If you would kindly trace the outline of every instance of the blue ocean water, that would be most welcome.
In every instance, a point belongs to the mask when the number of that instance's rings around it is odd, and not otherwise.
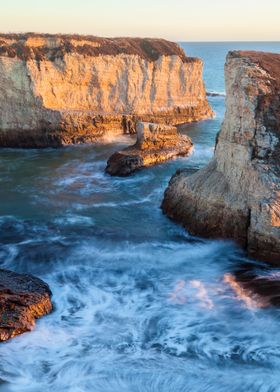
[[[274,279],[279,279],[279,271],[268,269],[259,263],[247,259],[242,250],[230,242],[204,240],[190,235],[162,214],[160,206],[164,191],[172,174],[179,168],[201,168],[212,158],[216,134],[220,128],[224,113],[224,96],[208,98],[216,113],[215,119],[189,125],[186,130],[196,144],[193,155],[144,170],[129,178],[112,178],[104,173],[107,158],[117,149],[134,141],[127,137],[110,141],[105,145],[68,147],[62,150],[0,150],[0,267],[35,274],[48,282],[52,290],[55,308],[52,314],[38,321],[36,329],[0,346],[0,391],[105,392],[218,392],[275,392],[280,391],[280,313],[278,308],[266,307],[265,299],[241,290],[235,277],[242,269]],[[183,47],[190,56],[199,56],[205,60],[205,80],[208,91],[224,93],[223,68],[226,52],[233,49],[253,49],[280,52],[280,43],[182,43]]]
[[[225,93],[224,70],[224,64],[226,56],[229,51],[240,50],[245,50],[262,51],[275,53],[279,53],[280,42],[221,42],[205,43],[201,42],[191,43],[184,43],[179,43],[189,56],[198,57],[202,58],[204,61],[204,78],[207,89],[207,91],[212,92]]]

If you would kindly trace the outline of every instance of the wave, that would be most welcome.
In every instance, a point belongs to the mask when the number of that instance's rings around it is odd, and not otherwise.
[[[27,392],[47,391],[96,392],[159,392],[213,392],[276,391],[279,384],[280,347],[274,343],[280,341],[278,310],[257,308],[252,312],[249,300],[236,290],[235,281],[228,279],[232,286],[222,280],[226,273],[235,278],[237,265],[244,261],[245,255],[233,244],[226,241],[211,241],[194,237],[162,215],[160,205],[164,190],[171,175],[180,167],[195,170],[208,162],[213,155],[212,142],[207,141],[208,134],[217,130],[214,122],[200,124],[207,127],[207,134],[193,133],[195,148],[191,156],[144,170],[128,178],[113,178],[103,172],[109,155],[117,149],[115,145],[91,147],[86,146],[70,147],[62,151],[11,152],[10,164],[3,165],[2,174],[13,181],[5,186],[18,192],[25,191],[24,197],[2,198],[3,208],[10,206],[6,216],[0,216],[0,263],[2,267],[24,273],[34,274],[47,282],[53,292],[54,312],[40,320],[32,334],[25,334],[1,346],[0,355],[0,390]],[[269,287],[278,281],[278,274],[269,275]],[[252,365],[257,372],[252,375]]]
[[[207,91],[206,95],[209,97],[225,97],[226,95],[226,93],[224,92],[208,91]]]
[[[213,156],[214,154],[214,148],[212,147],[207,147],[201,144],[196,144],[193,149],[191,155],[187,157],[189,165],[193,165],[195,164],[199,167],[208,163]]]
[[[236,312],[229,306],[225,306],[221,294],[224,284],[219,278],[228,264],[224,261],[235,252],[235,247],[229,242],[207,241],[192,243],[185,238],[170,241],[170,237],[154,241],[150,238],[140,243],[123,239],[115,242],[102,236],[82,237],[61,246],[54,237],[57,228],[50,225],[48,231],[32,229],[25,222],[23,232],[27,238],[6,250],[10,266],[43,277],[53,290],[55,311],[38,322],[35,332],[17,338],[1,347],[0,360],[0,376],[9,391],[32,391],[43,390],[84,392],[93,390],[102,392],[125,391],[198,391],[242,391],[243,384],[239,384],[234,369],[240,374],[244,369],[243,383],[250,387],[251,380],[245,371],[251,365],[278,365],[279,348],[275,346],[274,338],[278,332],[278,323],[271,324],[271,318],[267,317],[262,322],[254,324],[254,336],[247,334],[252,322],[243,306],[237,306]],[[219,388],[221,384],[218,365],[224,365],[231,369],[236,390],[232,388],[232,379]],[[73,224],[88,225],[90,221],[78,215],[66,213],[66,227]],[[197,380],[197,368],[198,364],[215,389],[211,389]],[[63,221],[58,217],[54,223],[63,226]],[[42,239],[42,243],[34,244],[38,239]],[[244,328],[240,328],[241,321]],[[219,383],[215,382],[217,376]]]

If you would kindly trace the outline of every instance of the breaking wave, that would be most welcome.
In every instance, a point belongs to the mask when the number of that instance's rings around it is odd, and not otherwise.
[[[64,392],[114,392],[118,391],[137,392],[215,392],[268,392],[279,391],[280,339],[278,307],[271,307],[271,292],[268,307],[252,306],[259,303],[260,285],[251,284],[259,276],[278,282],[277,270],[271,275],[258,264],[247,260],[242,252],[230,242],[204,240],[190,235],[165,217],[160,209],[163,193],[172,174],[180,167],[195,170],[204,165],[212,158],[216,132],[221,124],[218,118],[200,124],[200,133],[194,124],[188,127],[196,146],[193,155],[144,170],[127,179],[112,178],[104,173],[107,158],[119,146],[109,145],[71,147],[63,150],[1,151],[0,224],[0,267],[39,276],[49,284],[53,292],[54,312],[38,321],[36,329],[0,346],[0,391],[11,392]],[[254,297],[254,289],[258,289],[258,297]]]

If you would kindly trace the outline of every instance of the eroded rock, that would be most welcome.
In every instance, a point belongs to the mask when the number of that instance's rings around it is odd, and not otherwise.
[[[117,152],[110,157],[107,163],[106,172],[114,176],[127,176],[142,168],[154,165],[179,156],[184,156],[190,153],[193,144],[189,137],[179,134],[176,127],[158,124],[138,122],[136,127],[137,137],[136,144],[121,151]]]
[[[109,134],[134,133],[136,121],[158,122],[172,125],[201,120],[211,117],[213,113],[208,103],[202,76],[203,63],[200,59],[187,57],[184,52],[177,44],[160,39],[118,38],[113,39],[90,36],[26,34],[0,34],[0,147],[41,147],[52,146],[57,147],[73,143],[94,142]]]
[[[35,320],[52,311],[51,292],[47,284],[35,277],[28,275],[24,275],[1,269],[0,270],[0,341],[5,341],[18,335],[31,330],[35,327]]]
[[[249,254],[255,258],[269,261],[280,265],[280,141],[280,55],[260,52],[229,52],[225,69],[227,94],[225,119],[218,138],[214,158],[207,166],[192,176],[187,177],[184,172],[173,177],[166,192],[162,206],[165,213],[170,217],[183,224],[191,233],[208,237],[232,238],[247,250]]]

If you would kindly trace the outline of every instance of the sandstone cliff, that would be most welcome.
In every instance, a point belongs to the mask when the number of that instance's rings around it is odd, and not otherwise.
[[[194,234],[212,237],[232,238],[248,250],[250,256],[280,264],[280,141],[280,54],[249,52],[232,52],[228,55],[225,70],[227,91],[225,120],[217,140],[215,155],[209,165],[192,176],[188,177],[183,172],[172,179],[165,195],[162,208],[169,216],[180,222]]]
[[[191,151],[193,144],[189,137],[179,133],[176,127],[166,125],[149,123],[138,122],[136,126],[137,140],[135,145],[128,147],[121,151],[114,153],[109,159],[107,163],[106,172],[111,175],[116,176],[127,176],[140,169],[164,162],[173,158],[186,155]]]
[[[187,57],[177,44],[159,39],[142,39],[122,38],[108,39],[89,36],[45,35],[34,34],[18,35],[14,34],[6,35],[1,34],[0,39],[0,146],[57,146],[65,144],[93,141],[107,132],[134,132],[136,120],[160,122],[173,125],[207,118],[213,115],[207,101],[202,75],[202,60]]]

